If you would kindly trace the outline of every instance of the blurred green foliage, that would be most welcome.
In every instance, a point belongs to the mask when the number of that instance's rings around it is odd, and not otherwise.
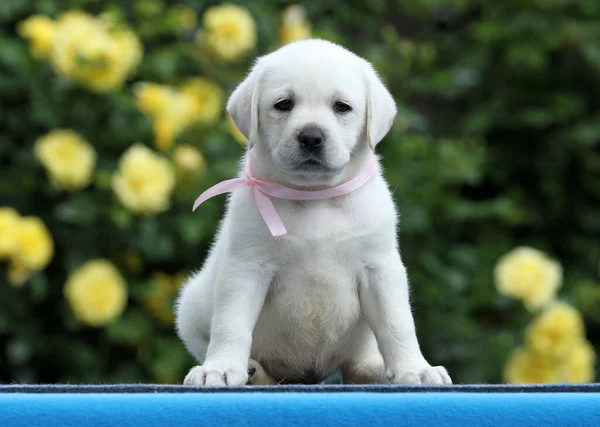
[[[600,242],[600,3],[596,0],[509,0],[493,2],[466,0],[424,0],[417,2],[352,0],[344,3],[313,1],[303,3],[315,35],[338,42],[373,61],[399,103],[400,113],[392,132],[378,147],[401,214],[400,243],[412,286],[412,302],[422,349],[431,363],[446,365],[456,383],[500,382],[507,353],[522,342],[523,329],[530,317],[521,304],[498,295],[493,285],[492,271],[499,256],[524,243],[546,251],[562,263],[566,276],[560,296],[575,305],[585,316],[588,340],[600,346],[600,288],[598,281]],[[203,60],[195,50],[193,32],[177,33],[166,1],[12,0],[0,3],[0,205],[15,207],[21,214],[41,216],[57,244],[52,264],[21,288],[12,287],[0,274],[0,382],[179,382],[192,362],[170,326],[162,324],[144,308],[143,300],[152,272],[175,273],[200,268],[222,212],[223,199],[212,199],[196,215],[191,213],[192,200],[201,190],[233,175],[243,148],[232,138],[224,120],[215,126],[197,126],[186,131],[176,141],[197,146],[207,159],[207,171],[176,191],[171,210],[153,217],[138,217],[127,212],[114,197],[108,180],[122,153],[137,140],[153,146],[152,125],[136,108],[131,83],[120,91],[97,95],[56,76],[49,66],[31,56],[26,42],[15,35],[16,24],[34,13],[53,15],[70,8],[82,8],[95,14],[109,9],[129,22],[144,43],[144,59],[132,81],[174,84],[189,76],[203,75],[218,81],[228,94],[256,56],[277,47],[283,1],[235,2],[247,6],[258,25],[258,46],[246,59],[225,65]],[[105,328],[86,328],[75,319],[62,295],[68,272],[86,260],[100,257],[112,260],[127,279],[131,300],[122,318]],[[99,154],[95,183],[84,191],[65,193],[52,188],[32,152],[33,142],[54,128],[71,128],[88,138]],[[181,0],[200,15],[213,2]]]

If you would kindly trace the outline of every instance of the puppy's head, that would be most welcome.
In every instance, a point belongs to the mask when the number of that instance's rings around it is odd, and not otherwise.
[[[377,75],[371,64],[342,47],[326,41],[313,39],[289,44],[270,54],[259,58],[245,80],[233,92],[226,107],[236,125],[249,141],[249,148],[258,145],[285,179],[301,184],[324,182],[342,173],[352,161],[352,154],[369,145],[372,149],[388,133],[396,114],[396,106],[394,100]]]

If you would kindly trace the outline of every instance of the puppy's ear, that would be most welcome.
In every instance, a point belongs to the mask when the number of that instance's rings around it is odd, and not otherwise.
[[[248,141],[248,148],[251,149],[256,141],[258,129],[258,113],[260,77],[262,67],[259,61],[257,62],[245,79],[238,85],[229,98],[226,108],[236,126]]]
[[[385,136],[389,131],[393,123],[397,113],[397,108],[393,98],[379,77],[377,73],[371,64],[365,61],[367,93],[366,122],[366,130],[369,146],[373,149]]]

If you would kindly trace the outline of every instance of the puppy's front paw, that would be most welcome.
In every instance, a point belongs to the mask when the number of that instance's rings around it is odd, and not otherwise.
[[[244,369],[226,369],[207,366],[201,366],[199,365],[192,368],[184,379],[184,385],[205,386],[238,386],[245,385],[248,380],[248,372]]]
[[[427,365],[396,371],[388,371],[387,375],[390,382],[396,384],[419,385],[448,385],[453,383],[446,369],[442,366],[437,366],[433,367],[428,364]]]

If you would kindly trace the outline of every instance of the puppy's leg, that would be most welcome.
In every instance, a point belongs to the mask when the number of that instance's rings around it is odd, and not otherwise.
[[[203,363],[209,343],[210,328],[212,313],[212,296],[209,271],[206,269],[188,278],[183,285],[175,307],[176,319],[176,326],[177,334],[185,345],[187,349],[199,363]]]
[[[213,303],[213,315],[211,321],[210,339],[203,364],[192,368],[184,380],[184,384],[193,385],[243,385],[247,383],[248,377],[248,368],[253,330],[262,307],[273,274],[263,267],[251,261],[229,258],[222,263],[224,267],[217,275],[213,290],[214,294]]]
[[[192,354],[201,365],[204,361],[209,343],[210,328],[212,313],[212,294],[207,272],[205,270],[188,279],[184,285],[177,303],[176,311],[177,329],[178,334],[191,354]],[[249,385],[273,385],[277,383],[275,379],[268,375],[262,366],[251,358],[248,363]]]
[[[370,266],[367,272],[367,282],[361,286],[360,293],[361,308],[375,336],[385,364],[387,378],[393,383],[404,384],[451,384],[451,380],[445,368],[440,366],[432,367],[425,359],[422,354],[417,340],[415,328],[409,302],[408,282],[405,268],[396,249],[379,259],[376,265]]]
[[[358,326],[348,353],[348,357],[342,365],[341,370],[344,384],[376,384],[389,383],[385,374],[384,361],[378,348],[376,340],[365,319],[362,319]]]

